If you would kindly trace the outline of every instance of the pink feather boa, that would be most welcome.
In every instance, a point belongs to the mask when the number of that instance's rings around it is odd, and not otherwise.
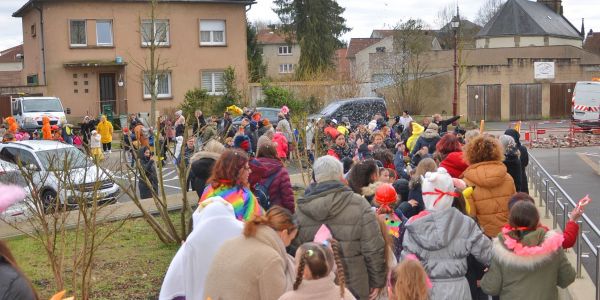
[[[563,246],[562,245],[564,238],[562,234],[556,233],[547,238],[543,241],[541,245],[535,246],[525,246],[520,243],[516,240],[510,237],[508,234],[511,230],[510,226],[506,226],[502,228],[502,232],[504,240],[504,244],[508,249],[513,251],[516,255],[523,256],[529,256],[549,254],[554,252]]]

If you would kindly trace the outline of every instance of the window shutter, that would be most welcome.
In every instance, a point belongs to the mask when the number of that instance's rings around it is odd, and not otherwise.
[[[202,75],[202,88],[208,91],[209,92],[214,92],[212,89],[212,72],[203,72]]]

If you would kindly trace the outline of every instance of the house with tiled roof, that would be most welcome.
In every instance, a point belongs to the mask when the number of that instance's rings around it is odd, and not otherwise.
[[[266,29],[261,29],[257,34],[257,43],[262,50],[263,60],[267,67],[266,75],[275,81],[280,80],[288,79],[292,78],[300,57],[301,50],[299,44],[292,38],[288,37],[282,32],[276,28],[268,28]]]
[[[591,28],[588,33],[584,42],[583,48],[587,51],[600,55],[600,32],[594,32]]]
[[[23,61],[23,45],[19,45],[5,50],[0,51],[0,87],[16,86],[21,84],[21,72],[23,68],[22,59]]]
[[[158,0],[155,20],[150,17],[151,6],[147,0],[29,0],[12,15],[22,21],[23,44],[23,68],[20,85],[31,84],[32,93],[60,97],[65,108],[71,110],[71,117],[96,116],[100,113],[110,111],[116,116],[129,113],[150,112],[151,86],[149,73],[149,48],[152,44],[157,47],[156,54],[160,56],[159,72],[154,91],[159,95],[156,107],[158,114],[165,109],[180,106],[187,91],[196,88],[205,89],[210,95],[221,95],[224,91],[224,70],[230,66],[235,68],[238,88],[242,88],[247,81],[247,65],[246,12],[255,0]]]

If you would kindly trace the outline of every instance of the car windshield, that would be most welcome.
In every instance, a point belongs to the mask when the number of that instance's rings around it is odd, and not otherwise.
[[[43,167],[47,170],[65,170],[82,168],[86,168],[89,162],[88,157],[75,147],[68,147],[66,148],[62,148],[42,151],[36,152],[39,158]]]
[[[57,99],[28,99],[22,101],[23,105],[23,112],[63,112],[63,109],[59,100]]]
[[[324,115],[328,115],[331,114],[337,110],[340,106],[340,104],[338,103],[332,103],[330,104],[321,110],[320,114]]]

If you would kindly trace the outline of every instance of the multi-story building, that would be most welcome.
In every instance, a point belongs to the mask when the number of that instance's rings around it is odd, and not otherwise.
[[[41,94],[61,97],[65,108],[69,108],[73,116],[96,115],[110,109],[115,115],[130,112],[150,112],[150,91],[148,81],[148,72],[150,68],[150,45],[153,37],[158,46],[156,57],[160,74],[157,81],[158,97],[157,110],[180,105],[186,91],[195,88],[203,88],[216,95],[223,92],[223,70],[230,66],[235,68],[238,84],[243,85],[247,81],[246,44],[246,8],[254,0],[160,0],[155,10],[155,18],[150,18],[151,6],[148,1],[115,0],[111,1],[92,0],[88,1],[62,0],[31,0],[12,15],[22,19],[24,52],[22,84],[36,85]]]
[[[19,45],[5,50],[0,51],[0,87],[6,86],[10,86],[19,85],[21,82],[22,60],[23,54],[23,45]]]
[[[264,29],[259,31],[257,38],[257,44],[261,47],[263,55],[263,61],[267,67],[267,76],[274,80],[288,79],[292,77],[300,57],[300,47],[295,41],[287,39],[283,34],[271,29]]]

